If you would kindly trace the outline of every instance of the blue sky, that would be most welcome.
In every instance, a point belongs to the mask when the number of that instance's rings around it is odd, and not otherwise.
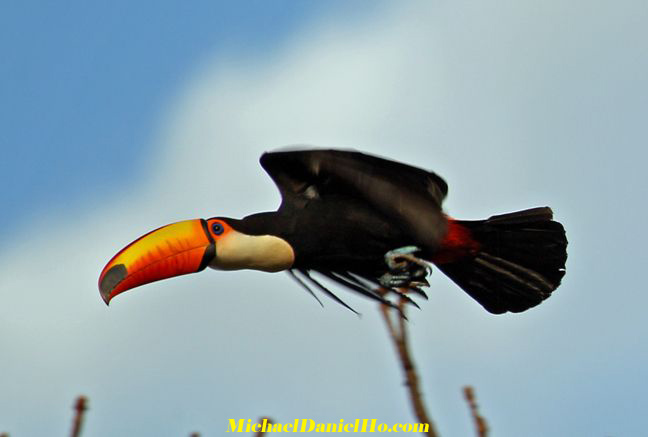
[[[518,1],[497,2],[287,2],[205,3],[74,4],[56,7],[25,2],[4,7],[0,17],[2,150],[0,258],[0,394],[0,430],[16,435],[66,435],[74,397],[82,393],[91,398],[86,435],[223,435],[228,419],[267,416],[284,423],[303,417],[325,422],[372,417],[390,424],[411,419],[398,366],[374,304],[347,294],[348,301],[363,314],[360,318],[327,300],[323,309],[284,275],[249,272],[206,272],[153,284],[120,296],[106,309],[95,286],[100,269],[118,249],[149,230],[177,220],[218,215],[239,216],[277,207],[279,195],[256,161],[263,151],[290,144],[352,147],[436,170],[451,186],[445,208],[454,217],[472,219],[534,206],[550,205],[567,229],[570,242],[567,276],[555,295],[536,309],[517,315],[491,316],[436,270],[431,279],[430,299],[410,319],[412,341],[430,411],[442,435],[471,435],[472,429],[460,387],[472,383],[495,436],[634,435],[643,432],[648,359],[644,342],[646,296],[640,273],[645,269],[645,115],[648,111],[648,6],[642,1]]]
[[[2,204],[13,213],[0,215],[0,235],[8,238],[26,216],[37,215],[44,204],[53,209],[59,204],[75,205],[115,188],[138,180],[147,157],[155,153],[152,138],[162,113],[172,96],[179,91],[195,65],[207,57],[225,53],[244,52],[251,56],[264,57],[277,50],[294,34],[321,16],[336,11],[343,16],[376,7],[372,2],[315,2],[281,1],[269,2],[252,0],[243,3],[200,1],[189,4],[171,1],[153,2],[68,2],[64,5],[39,1],[16,2],[3,6],[0,21],[0,51],[5,59],[0,66],[3,128],[2,149],[11,150],[2,161],[0,169],[11,189],[2,190]]]

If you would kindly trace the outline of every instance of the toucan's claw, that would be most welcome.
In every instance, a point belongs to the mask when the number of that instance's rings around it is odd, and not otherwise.
[[[410,282],[410,288],[417,288],[417,289],[421,287],[429,287],[430,285],[426,278],[420,278],[422,279],[418,279],[415,281]]]
[[[410,304],[411,304],[417,308],[418,309],[420,309],[420,306],[412,299],[406,294],[403,292],[396,290],[396,292],[399,298]]]
[[[415,286],[413,288],[412,286],[408,288],[408,290],[413,292],[420,296],[426,300],[428,300],[428,297],[426,293],[420,288]]]

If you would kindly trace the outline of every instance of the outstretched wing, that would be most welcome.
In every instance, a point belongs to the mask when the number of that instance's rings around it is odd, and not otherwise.
[[[299,209],[309,202],[323,196],[350,196],[364,202],[407,232],[420,244],[428,248],[434,248],[446,232],[446,219],[441,213],[441,204],[447,193],[447,185],[443,179],[434,173],[404,164],[354,151],[330,150],[297,150],[265,153],[260,159],[260,163],[276,184],[282,196],[281,210]]]

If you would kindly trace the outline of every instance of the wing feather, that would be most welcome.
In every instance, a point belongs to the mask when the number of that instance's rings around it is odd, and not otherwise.
[[[404,164],[354,151],[332,150],[296,150],[265,153],[260,160],[262,166],[277,185],[282,197],[281,210],[299,209],[318,197],[332,195],[342,195],[351,196],[368,204],[374,209],[405,230],[419,243],[429,248],[435,247],[446,232],[446,220],[441,211],[441,204],[447,193],[447,185],[443,179],[434,173]]]

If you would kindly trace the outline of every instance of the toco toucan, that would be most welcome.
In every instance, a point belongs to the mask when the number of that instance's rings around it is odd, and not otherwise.
[[[254,214],[241,219],[222,217],[184,221],[157,228],[128,245],[111,259],[101,273],[99,280],[100,293],[106,303],[124,291],[154,281],[211,268],[223,270],[252,269],[269,272],[286,271],[310,292],[316,288],[346,306],[343,302],[316,278],[313,273],[380,302],[389,303],[389,296],[399,295],[407,300],[407,291],[426,296],[421,287],[428,285],[429,263],[434,264],[491,313],[520,312],[539,304],[557,288],[565,272],[567,242],[563,226],[552,219],[550,207],[535,208],[474,221],[455,220],[443,213],[441,205],[447,193],[447,183],[435,173],[355,151],[327,150],[299,150],[264,153],[259,162],[279,189],[283,201],[277,211]]]

